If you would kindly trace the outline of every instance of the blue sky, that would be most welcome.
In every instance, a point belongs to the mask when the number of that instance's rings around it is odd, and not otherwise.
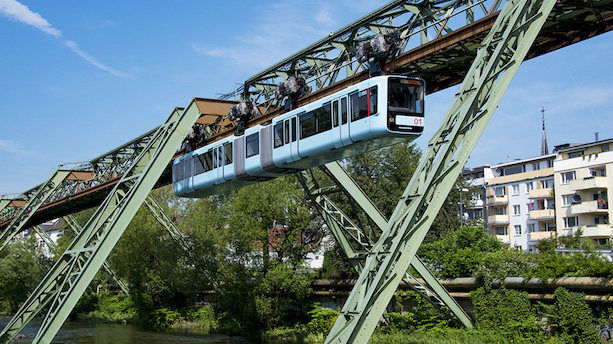
[[[104,153],[159,125],[175,106],[186,106],[192,97],[215,97],[215,93],[226,93],[252,75],[379,7],[387,2],[372,0],[303,1],[293,0],[282,1],[264,0],[256,2],[160,1],[139,2],[121,1],[88,2],[82,1],[0,0],[0,42],[3,48],[0,57],[0,195],[25,191],[43,182],[62,163],[85,161]],[[512,159],[534,157],[540,152],[540,109],[545,106],[549,145],[571,142],[590,142],[598,130],[601,139],[613,137],[613,89],[610,85],[613,75],[608,58],[613,55],[613,38],[609,33],[524,63],[517,74],[469,161],[468,166],[497,163]],[[430,96],[426,99],[427,131],[417,142],[422,148],[439,125],[453,97],[455,87]]]

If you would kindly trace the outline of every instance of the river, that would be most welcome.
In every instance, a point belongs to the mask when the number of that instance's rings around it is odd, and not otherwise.
[[[66,322],[51,343],[64,344],[164,344],[178,343],[185,344],[207,343],[208,344],[249,344],[252,343],[240,337],[217,336],[194,333],[189,333],[177,331],[156,331],[131,325],[103,324],[98,324],[75,322]],[[19,344],[31,343],[34,338],[39,327],[42,319],[35,319],[22,330],[20,334],[25,335],[24,339],[16,340],[12,343]],[[0,316],[0,329],[3,329],[6,324],[10,321],[10,317]]]

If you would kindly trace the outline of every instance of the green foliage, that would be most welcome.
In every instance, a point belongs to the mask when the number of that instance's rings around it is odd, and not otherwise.
[[[306,330],[312,334],[322,334],[325,336],[327,336],[335,322],[340,312],[333,310],[328,309],[324,309],[320,304],[315,304],[313,309],[307,313],[312,318],[306,325]]]
[[[42,250],[32,235],[29,240],[18,240],[6,246],[4,250],[0,253],[0,312],[9,313],[13,313],[17,311],[23,302],[27,299],[28,295],[38,284],[51,266],[51,260],[43,255]]]
[[[324,260],[323,265],[319,272],[320,278],[331,279],[342,279],[357,278],[358,276],[356,271],[350,263],[348,258],[339,245],[335,245],[324,252]]]
[[[432,266],[431,270],[436,272],[440,278],[453,278],[471,276],[480,264],[484,255],[490,252],[498,251],[502,249],[496,238],[486,233],[482,228],[475,226],[463,226],[457,230],[449,233],[440,240],[422,244],[418,253],[428,264]]]
[[[521,334],[524,338],[528,338],[534,340],[541,339],[545,336],[540,332],[536,322],[535,310],[531,305],[529,300],[528,293],[514,290],[502,289],[492,289],[480,288],[470,293],[474,307],[476,326],[479,329],[494,332],[502,335],[509,336],[516,334]]]
[[[483,282],[486,288],[490,288],[492,284],[496,281],[504,285],[505,279],[511,276],[526,276],[531,268],[531,264],[530,257],[521,251],[514,249],[503,249],[486,253],[482,258],[481,263],[474,272],[474,276]]]
[[[595,319],[585,299],[585,294],[570,292],[562,287],[558,287],[554,293],[555,299],[554,303],[549,305],[542,304],[546,314],[550,328],[552,333],[562,338],[566,338],[575,343],[595,343],[599,342],[596,329]]]

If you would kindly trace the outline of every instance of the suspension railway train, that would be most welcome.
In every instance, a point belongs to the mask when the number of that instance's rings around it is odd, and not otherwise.
[[[423,133],[425,84],[422,79],[402,76],[387,76],[374,77],[272,119],[271,123],[259,125],[246,129],[243,135],[227,137],[176,158],[172,167],[172,178],[175,195],[183,197],[205,197],[302,170],[312,168],[333,161],[360,154],[397,143],[411,141]]]

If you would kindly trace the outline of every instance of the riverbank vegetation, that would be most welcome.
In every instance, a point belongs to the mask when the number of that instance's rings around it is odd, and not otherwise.
[[[153,328],[186,328],[211,333],[234,335],[261,339],[311,343],[322,343],[339,313],[311,301],[311,281],[317,278],[356,278],[357,274],[339,246],[331,239],[322,220],[294,176],[287,176],[217,196],[196,200],[175,198],[170,187],[156,189],[152,194],[181,232],[184,240],[174,240],[145,207],[140,209],[107,260],[113,270],[129,287],[129,295],[122,293],[110,276],[104,271],[99,272],[71,315],[72,319],[96,322],[132,323]],[[467,207],[472,190],[460,179],[439,214],[418,254],[439,278],[476,277],[482,282],[482,287],[472,292],[471,297],[475,308],[473,329],[465,329],[412,292],[399,291],[394,301],[396,312],[389,312],[372,338],[370,343],[560,343],[595,342],[597,326],[611,323],[613,315],[609,309],[588,306],[583,295],[559,288],[552,303],[531,302],[526,293],[507,289],[503,282],[505,277],[551,278],[583,276],[613,278],[613,265],[598,254],[595,247],[574,237],[541,242],[536,253],[505,249],[477,223],[461,226],[458,215],[460,202]],[[413,146],[404,144],[346,160],[345,167],[386,216],[390,215],[416,167],[421,153]],[[16,242],[0,254],[0,313],[13,314],[42,278],[54,260],[44,255],[39,244],[33,239]],[[344,212],[357,221],[360,226],[377,234],[379,230],[342,195],[330,194]],[[315,250],[324,251],[324,268],[314,269],[305,264],[306,254]],[[75,236],[65,227],[55,252],[56,260]],[[92,213],[91,209],[75,215],[78,222],[84,226]],[[564,256],[554,251],[558,246],[582,249]]]

